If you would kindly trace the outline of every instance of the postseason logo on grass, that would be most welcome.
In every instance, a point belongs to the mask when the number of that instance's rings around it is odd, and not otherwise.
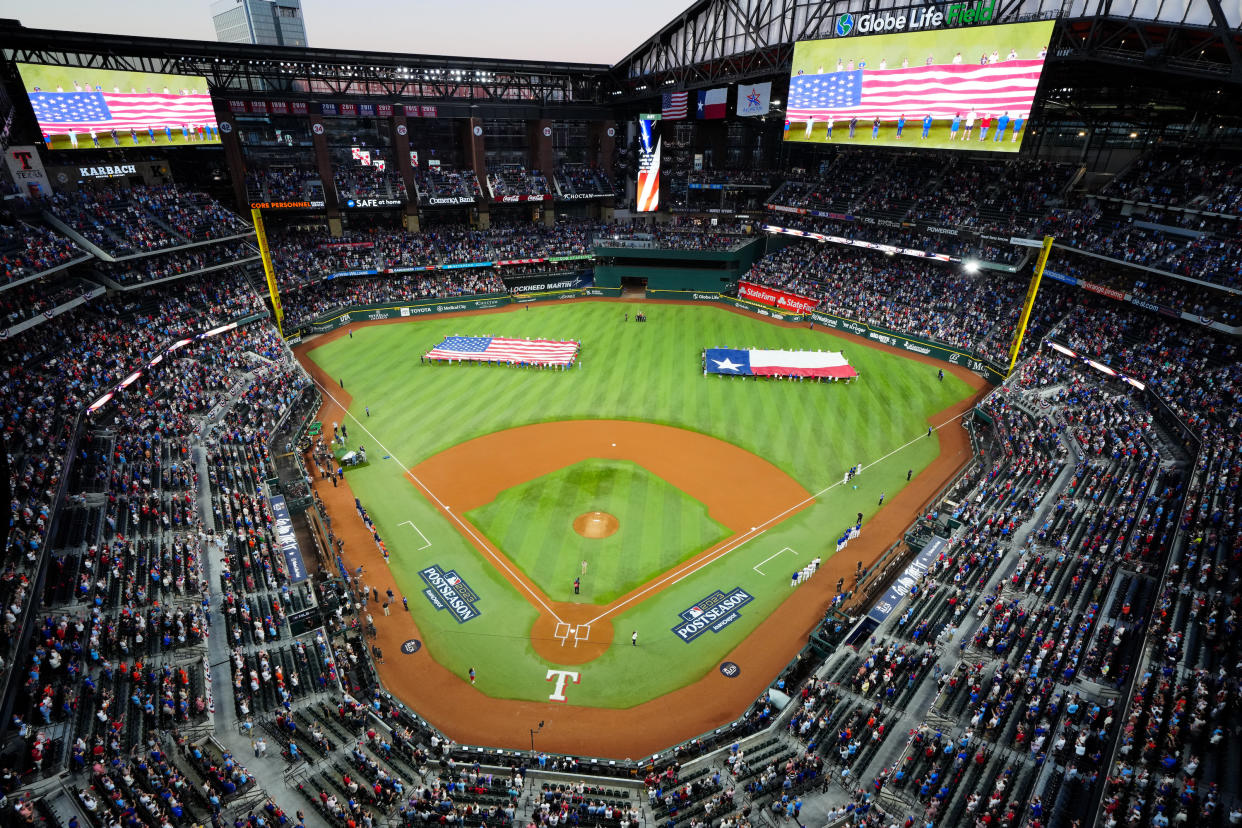
[[[447,609],[458,623],[464,623],[476,617],[480,614],[474,605],[480,598],[455,571],[444,571],[436,564],[419,571],[420,576],[429,586],[421,592],[437,610]]]
[[[706,632],[717,633],[740,618],[739,609],[752,601],[754,597],[740,588],[735,588],[727,593],[717,590],[707,596],[690,608],[678,614],[683,621],[671,629],[685,643],[690,643]]]

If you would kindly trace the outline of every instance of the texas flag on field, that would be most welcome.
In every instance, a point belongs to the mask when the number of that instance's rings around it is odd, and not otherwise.
[[[848,363],[842,353],[838,352],[711,348],[706,350],[706,370],[712,374],[754,376],[793,376],[843,379],[857,377],[857,372]]]
[[[715,89],[698,91],[698,97],[696,115],[697,119],[722,119],[726,117],[727,111],[727,87]]]

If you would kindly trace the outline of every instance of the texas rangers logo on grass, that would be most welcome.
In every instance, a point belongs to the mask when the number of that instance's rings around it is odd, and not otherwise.
[[[428,587],[421,592],[437,610],[447,609],[458,623],[465,623],[481,614],[474,605],[480,598],[455,571],[444,571],[437,565],[431,565],[418,572]]]
[[[673,632],[686,643],[690,643],[707,631],[717,633],[741,617],[737,610],[753,600],[753,596],[740,588],[735,588],[727,593],[717,590],[707,596],[691,607],[678,614],[683,622],[671,628]]]

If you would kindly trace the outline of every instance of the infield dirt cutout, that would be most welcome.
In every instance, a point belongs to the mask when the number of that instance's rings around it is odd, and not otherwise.
[[[946,370],[969,384],[978,393],[928,418],[938,428],[935,435],[941,450],[935,461],[885,503],[884,509],[865,524],[868,531],[850,545],[850,554],[827,557],[822,568],[826,577],[813,579],[798,590],[799,600],[786,600],[721,660],[744,666],[740,675],[730,679],[715,670],[673,692],[629,708],[619,709],[495,698],[484,693],[436,661],[430,647],[422,647],[412,654],[394,656],[406,639],[422,638],[417,623],[406,612],[376,617],[377,643],[389,656],[377,669],[386,689],[457,742],[528,751],[530,723],[547,719],[548,726],[539,736],[539,750],[579,755],[641,758],[733,720],[761,693],[803,646],[832,598],[837,577],[851,578],[856,559],[868,565],[900,537],[939,489],[972,456],[968,438],[955,419],[977,403],[988,385],[967,369],[832,329],[826,334]],[[333,528],[346,543],[345,555],[350,567],[365,564],[370,586],[400,590],[354,509],[354,496],[347,481],[335,488],[326,480],[313,479],[313,486],[334,519]],[[348,335],[353,327],[410,323],[405,318],[345,326],[295,347],[296,356],[326,394],[318,416],[323,422],[344,421],[352,398],[307,353],[317,346]],[[451,317],[522,312],[524,305],[500,310],[445,314]],[[611,626],[606,619],[591,628],[591,639],[605,632],[611,641]],[[646,299],[642,304],[696,304]],[[768,324],[797,328],[805,326],[767,320]],[[725,307],[726,311],[748,316],[746,312]],[[621,304],[631,300],[597,300]]]
[[[425,491],[432,492],[452,512],[441,510],[476,549],[489,560],[540,613],[531,630],[531,646],[546,661],[563,665],[583,664],[601,656],[613,642],[610,618],[615,612],[640,601],[733,548],[739,539],[780,513],[785,520],[810,506],[810,493],[786,473],[764,458],[717,438],[684,429],[644,422],[613,420],[575,420],[520,426],[471,439],[436,454],[413,467],[409,479]],[[553,600],[480,531],[463,532],[461,522],[468,512],[494,500],[500,492],[590,458],[626,460],[636,463],[707,506],[710,516],[734,534],[603,606]]]
[[[616,516],[600,511],[595,511],[580,515],[573,521],[573,528],[576,533],[587,538],[602,538],[611,537],[619,528],[620,524]]]

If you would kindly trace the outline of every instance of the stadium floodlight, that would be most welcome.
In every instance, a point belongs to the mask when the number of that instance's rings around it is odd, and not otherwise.
[[[968,273],[974,274],[979,272],[980,268],[980,265],[978,261],[974,259],[966,259],[963,264],[964,270]]]

